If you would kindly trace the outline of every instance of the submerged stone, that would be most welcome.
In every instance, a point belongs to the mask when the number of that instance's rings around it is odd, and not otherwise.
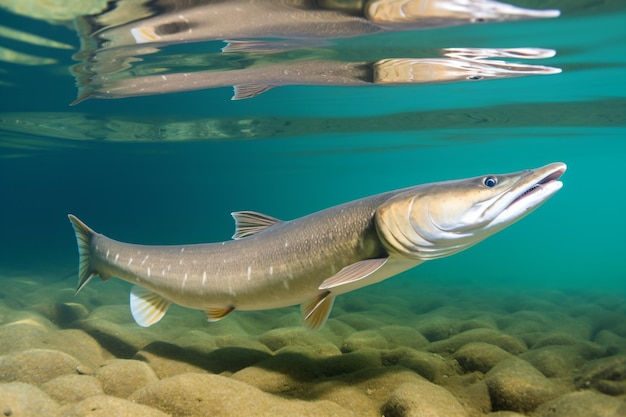
[[[389,398],[383,405],[381,411],[385,417],[468,417],[467,413],[455,397],[449,392],[441,387],[426,381],[415,382],[402,384],[394,390]]]

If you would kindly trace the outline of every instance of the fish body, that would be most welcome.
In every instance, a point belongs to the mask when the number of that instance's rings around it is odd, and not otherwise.
[[[125,11],[126,4],[122,2],[99,15],[83,17],[77,21],[83,35],[96,39],[100,48],[117,48],[131,45],[152,44],[170,44],[214,40],[277,38],[305,39],[316,38],[324,39],[354,37],[383,32],[422,29],[468,24],[559,17],[559,10],[536,10],[522,8],[491,0],[375,0],[356,2],[348,8],[342,7],[342,2],[313,0],[279,0],[180,1],[154,0],[150,8],[139,13],[133,9]]]
[[[372,62],[351,62],[323,59],[304,59],[223,71],[209,70],[137,76],[126,78],[104,75],[90,78],[89,83],[80,87],[79,98],[71,104],[76,104],[88,98],[120,98],[233,86],[234,90],[233,100],[253,98],[277,86],[296,85],[347,86],[429,84],[511,78],[532,75],[547,75],[561,73],[560,68],[467,57],[472,52],[466,52],[466,56],[439,58],[401,58],[385,59]],[[519,48],[529,52],[523,57],[532,59],[536,56],[545,56],[554,51],[537,48]],[[513,51],[517,49],[489,50],[494,55],[502,51]],[[467,47],[463,51],[471,51]]]
[[[219,320],[234,310],[260,310],[301,304],[305,325],[314,329],[321,327],[328,318],[335,296],[381,281],[429,260],[449,256],[473,245],[522,218],[544,202],[561,188],[560,177],[567,169],[563,163],[554,163],[542,168],[511,174],[487,176],[421,185],[384,193],[336,206],[290,221],[283,221],[255,212],[235,212],[236,231],[232,241],[204,244],[168,246],[148,246],[119,242],[95,232],[74,216],[69,216],[75,230],[80,254],[78,291],[96,276],[106,279],[117,277],[136,285],[131,289],[131,310],[138,325],[149,326],[159,321],[172,303],[205,311],[210,321]]]

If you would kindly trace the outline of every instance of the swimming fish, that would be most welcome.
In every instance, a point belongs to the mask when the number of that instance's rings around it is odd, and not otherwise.
[[[119,242],[97,233],[70,213],[69,218],[75,230],[79,251],[79,278],[77,293],[94,277],[99,276],[104,280],[117,277],[134,284],[130,294],[131,313],[141,327],[158,323],[172,303],[205,311],[209,321],[219,320],[235,310],[254,310],[271,309],[300,304],[305,325],[317,330],[326,322],[336,296],[382,281],[427,261],[444,257],[463,251],[526,216],[555,194],[563,186],[559,179],[566,169],[565,163],[553,163],[540,168],[502,175],[487,175],[468,179],[424,184],[371,196],[326,209],[294,220],[282,221],[261,213],[245,211],[231,213],[237,226],[232,240],[215,243],[172,246],[148,246]]]

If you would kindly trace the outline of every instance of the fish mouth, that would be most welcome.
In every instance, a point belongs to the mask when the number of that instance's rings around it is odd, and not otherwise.
[[[525,185],[520,193],[509,203],[509,207],[523,200],[527,200],[536,193],[542,193],[548,191],[547,195],[543,195],[541,199],[543,202],[561,188],[563,184],[559,179],[565,173],[567,166],[563,163],[554,163],[543,168],[538,172],[532,172],[533,174],[540,174],[541,176],[537,179],[533,179],[531,183]]]
[[[508,204],[510,206],[527,197],[534,193],[545,190],[553,191],[552,194],[559,190],[564,185],[559,179],[564,173],[568,166],[562,163],[552,164],[553,165],[558,165],[550,172],[533,183],[513,200]]]

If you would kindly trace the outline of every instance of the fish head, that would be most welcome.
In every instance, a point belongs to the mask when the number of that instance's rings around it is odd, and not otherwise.
[[[518,7],[512,5],[491,0],[370,0],[365,7],[365,15],[367,19],[376,25],[390,29],[395,27],[402,28],[412,27],[417,29],[453,25],[527,19],[559,17],[560,10],[537,10]]]
[[[510,78],[531,75],[547,75],[560,73],[562,69],[551,67],[507,62],[499,60],[462,59],[440,58],[426,59],[422,58],[392,58],[376,61],[373,65],[373,84],[425,84]]]
[[[563,186],[559,179],[566,169],[565,163],[553,163],[540,168],[502,175],[488,175],[467,179],[434,183],[410,188],[390,198],[377,209],[375,217],[377,232],[389,255],[424,261],[448,256],[466,249],[514,223],[530,213],[550,198]]]

